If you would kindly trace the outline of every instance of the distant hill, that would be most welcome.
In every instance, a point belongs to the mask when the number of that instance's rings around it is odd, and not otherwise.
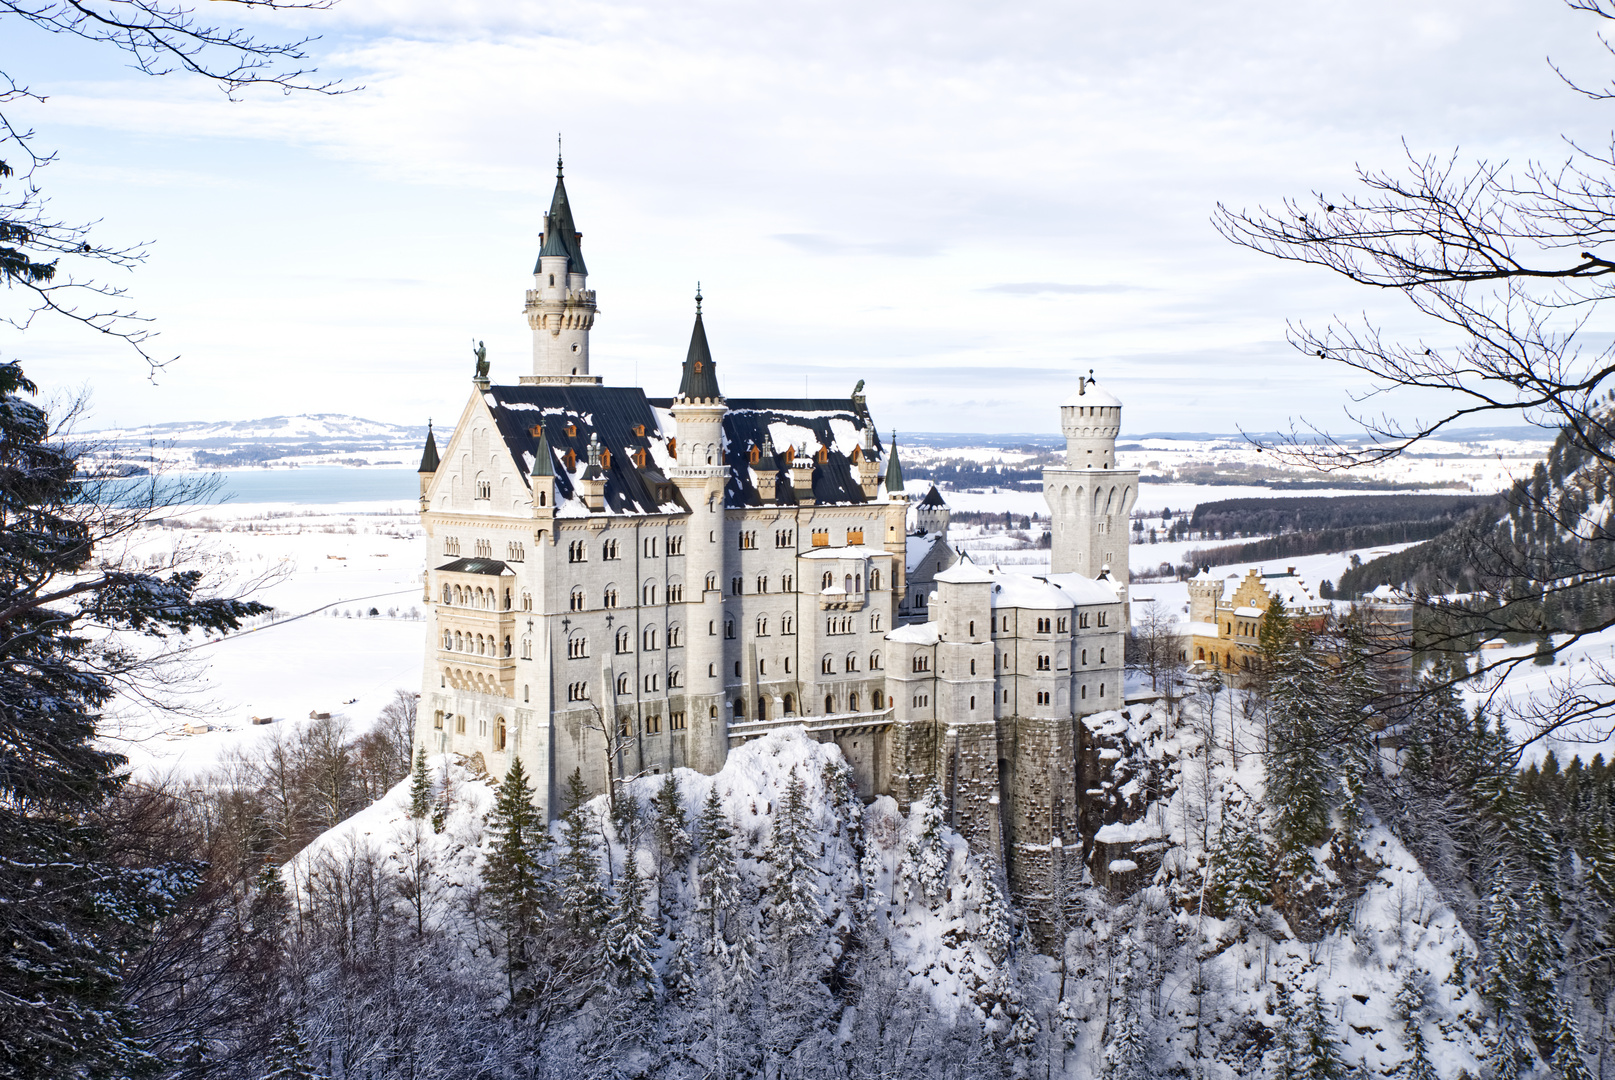
[[[319,445],[324,447],[354,449],[389,449],[420,445],[426,435],[426,426],[398,425],[339,413],[317,413],[234,421],[184,421],[86,432],[85,439],[94,442],[147,445],[154,440],[158,445],[182,448],[231,448],[270,443],[285,446]]]

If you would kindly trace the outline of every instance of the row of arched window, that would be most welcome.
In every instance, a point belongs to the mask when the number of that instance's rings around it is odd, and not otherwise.
[[[446,605],[475,608],[486,610],[511,610],[512,602],[512,590],[507,588],[503,591],[502,606],[498,589],[455,585],[444,583],[442,587],[442,603]],[[522,597],[523,610],[532,610],[531,594],[524,590]]]
[[[860,671],[859,665],[860,661],[859,654],[849,652],[845,657],[841,671],[848,673]],[[824,654],[821,659],[821,674],[838,674],[835,658],[830,654]],[[868,660],[868,669],[872,671],[881,670],[881,655],[879,651],[869,653]]]
[[[446,630],[443,634],[443,650],[448,651],[463,652],[481,656],[500,657],[501,644],[494,635],[475,634]],[[513,654],[512,638],[508,635],[503,638],[502,649],[502,656],[509,659]],[[524,658],[531,658],[530,638],[523,638]]]

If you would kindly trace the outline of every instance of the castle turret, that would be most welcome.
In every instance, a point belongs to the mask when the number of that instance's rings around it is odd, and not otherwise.
[[[934,483],[929,491],[916,507],[916,528],[927,536],[939,536],[946,539],[951,513],[949,508]]]
[[[418,471],[420,483],[420,494],[423,504],[433,477],[440,465],[440,458],[431,423],[429,420],[428,431],[421,461]]]
[[[534,334],[533,376],[521,378],[524,383],[565,384],[597,384],[602,380],[589,374],[589,332],[597,312],[594,291],[586,288],[587,270],[581,252],[581,233],[576,230],[564,182],[562,163],[558,157],[556,184],[549,213],[545,215],[541,249],[534,271],[534,287],[527,291],[524,313]]]
[[[727,409],[718,384],[701,312],[702,299],[698,285],[696,317],[678,391],[670,410],[676,427],[676,462],[670,476],[690,510],[685,536],[688,673],[687,694],[692,766],[710,774],[722,766],[727,756],[728,732],[723,689],[723,638],[716,633],[722,627],[725,538],[725,492],[728,469],[724,462],[723,419]]]
[[[1095,578],[1108,568],[1110,577],[1125,585],[1128,578],[1129,515],[1137,496],[1138,471],[1116,469],[1114,444],[1121,425],[1121,401],[1097,385],[1091,374],[1061,406],[1061,427],[1067,441],[1065,465],[1044,469],[1044,493],[1051,511],[1051,570],[1055,573],[1075,572]]]

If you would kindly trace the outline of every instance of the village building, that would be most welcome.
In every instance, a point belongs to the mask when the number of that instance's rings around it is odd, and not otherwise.
[[[1242,575],[1215,576],[1206,568],[1188,582],[1190,601],[1189,621],[1185,628],[1189,637],[1189,652],[1193,660],[1240,680],[1257,671],[1260,660],[1259,644],[1262,627],[1274,598],[1282,602],[1286,618],[1299,629],[1316,632],[1324,628],[1333,606],[1316,595],[1315,587],[1304,580],[1292,566],[1281,572],[1267,572],[1255,567]]]

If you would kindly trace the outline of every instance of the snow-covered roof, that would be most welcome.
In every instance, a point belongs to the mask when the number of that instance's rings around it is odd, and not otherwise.
[[[913,574],[925,559],[940,546],[946,549],[946,541],[939,535],[910,535],[906,537],[905,562],[907,572]]]
[[[967,556],[962,556],[954,566],[935,575],[934,580],[944,583],[957,584],[975,584],[992,582],[996,579],[991,572],[978,566]]]
[[[1076,573],[1048,574],[1048,580],[1072,598],[1075,603],[1088,605],[1117,603],[1120,599],[1118,582],[1109,578],[1095,579]]]
[[[1089,380],[1079,391],[1068,398],[1062,403],[1062,407],[1075,407],[1079,406],[1096,407],[1121,407],[1121,401],[1108,391],[1099,386],[1096,382]]]
[[[939,624],[932,622],[926,622],[900,626],[888,632],[885,636],[887,640],[904,643],[924,645],[936,644],[939,640],[940,630]]]
[[[865,545],[849,545],[842,547],[827,547],[813,548],[801,553],[800,558],[813,560],[834,559],[865,559],[879,557],[888,557],[892,554],[886,550]]]

